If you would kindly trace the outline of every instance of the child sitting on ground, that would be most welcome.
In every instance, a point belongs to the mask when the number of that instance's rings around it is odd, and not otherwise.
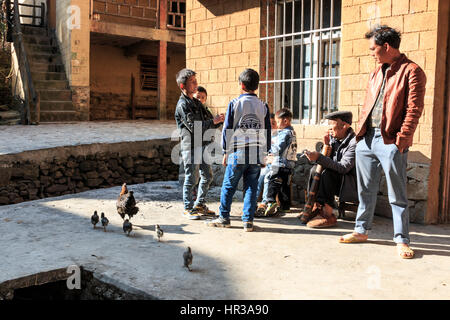
[[[261,202],[258,206],[255,215],[257,217],[264,216],[264,213],[267,207],[268,178],[267,174],[269,173],[271,165],[267,164],[263,169],[262,167],[258,183],[258,188],[257,192],[258,198],[262,195]],[[272,137],[271,141],[271,145],[274,145],[276,143],[277,129],[277,124],[275,120],[275,114],[271,112],[270,116]]]
[[[276,196],[278,195],[281,207],[281,211],[290,210],[290,180],[296,160],[297,148],[296,134],[291,124],[292,114],[289,109],[284,108],[276,112],[275,117],[277,124],[278,130],[276,143],[272,145],[268,156],[266,162],[271,164],[270,171],[268,174],[267,208],[263,216],[271,216],[275,214],[278,207],[276,200]]]

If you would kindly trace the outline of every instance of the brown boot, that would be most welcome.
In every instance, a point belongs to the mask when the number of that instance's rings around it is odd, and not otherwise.
[[[311,220],[307,223],[307,227],[314,228],[326,228],[335,226],[337,223],[337,219],[335,215],[333,214],[332,209],[331,207],[327,208],[327,204],[324,209],[315,218]]]
[[[318,204],[320,203],[315,203],[311,212],[312,213],[308,213],[305,211],[300,212],[297,216],[301,223],[302,224],[306,225],[307,223],[315,217],[322,212],[322,205]]]

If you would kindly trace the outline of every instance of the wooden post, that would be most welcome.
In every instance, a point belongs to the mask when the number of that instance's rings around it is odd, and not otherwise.
[[[159,28],[164,30],[167,29],[167,0],[159,0]]]
[[[159,41],[158,67],[158,118],[161,120],[165,120],[167,117],[166,109],[167,109],[167,41]],[[159,0],[159,28],[163,30],[167,30],[167,0]]]
[[[135,79],[132,73],[131,76],[131,90],[130,101],[131,119],[135,120],[136,116],[135,111],[136,111],[136,107],[135,90]]]
[[[166,112],[167,106],[167,41],[159,41],[158,69],[158,118],[161,120],[165,120],[167,116]]]

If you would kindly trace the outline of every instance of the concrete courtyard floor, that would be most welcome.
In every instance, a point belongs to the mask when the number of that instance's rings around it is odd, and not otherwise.
[[[129,238],[122,232],[122,220],[116,212],[115,203],[120,187],[96,190],[0,207],[0,282],[55,269],[64,268],[75,264],[95,272],[99,276],[122,286],[134,288],[160,299],[450,299],[450,225],[428,226],[412,224],[410,228],[413,248],[417,254],[414,260],[400,260],[392,239],[392,220],[375,217],[373,230],[367,243],[359,244],[338,244],[338,236],[352,231],[353,221],[339,220],[337,228],[315,230],[299,225],[294,212],[278,218],[256,218],[254,233],[243,232],[240,214],[242,209],[241,192],[237,192],[232,214],[232,227],[228,229],[207,228],[202,221],[191,221],[181,216],[182,208],[182,193],[178,182],[152,182],[131,186],[140,207],[140,213],[132,219],[134,230]],[[94,210],[105,213],[111,222],[105,234],[101,228],[93,229],[89,219]],[[191,246],[194,256],[192,273],[182,267],[182,254],[187,246]],[[218,211],[220,188],[214,188],[209,195],[209,208]],[[165,233],[161,242],[157,242],[154,231],[155,224],[159,224]]]

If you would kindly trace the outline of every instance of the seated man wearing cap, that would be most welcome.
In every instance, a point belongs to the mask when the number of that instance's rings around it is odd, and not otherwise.
[[[336,111],[325,116],[329,123],[330,127],[324,138],[324,143],[332,146],[331,156],[327,157],[316,151],[312,152],[306,151],[306,155],[309,160],[321,165],[323,169],[317,193],[316,202],[310,215],[305,212],[300,216],[301,222],[312,228],[322,228],[335,226],[338,220],[333,213],[335,195],[339,196],[340,201],[349,201],[354,202],[358,200],[356,183],[355,152],[356,145],[355,134],[351,127],[352,119],[352,113],[348,111]],[[316,166],[311,169],[309,188],[312,182],[312,178],[315,172]]]

